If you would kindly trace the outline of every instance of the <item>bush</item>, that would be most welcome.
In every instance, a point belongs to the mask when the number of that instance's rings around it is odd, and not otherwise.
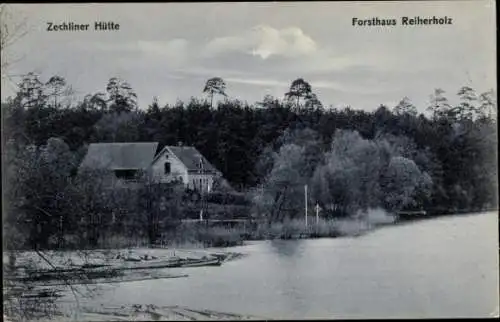
[[[206,197],[207,202],[211,203],[220,204],[243,205],[247,205],[250,203],[249,202],[246,198],[245,194],[233,192],[215,192],[208,194]]]
[[[243,230],[238,227],[233,228],[216,226],[208,226],[203,223],[193,222],[195,223],[184,223],[179,225],[174,231],[164,234],[163,241],[166,244],[197,244],[201,243],[206,247],[224,247],[241,245],[243,241]]]
[[[315,221],[310,222],[306,228],[303,219],[287,219],[282,222],[274,222],[270,224],[262,222],[257,224],[250,233],[250,239],[291,239],[307,237],[336,237],[340,235],[339,226],[338,222],[334,220],[327,220],[321,218],[316,225]]]
[[[203,242],[206,246],[211,247],[224,247],[240,245],[243,243],[242,233],[241,229],[236,228],[218,227],[207,227],[207,229],[203,229],[198,232],[198,239]]]

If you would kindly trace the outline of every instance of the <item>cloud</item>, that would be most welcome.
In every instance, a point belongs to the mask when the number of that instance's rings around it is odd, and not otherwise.
[[[237,52],[257,56],[264,60],[272,56],[294,57],[307,56],[317,52],[317,44],[311,37],[307,35],[298,27],[290,27],[282,29],[278,29],[265,25],[258,25],[240,35],[214,38],[204,48],[203,53],[205,57],[212,57],[233,52]]]
[[[252,49],[252,54],[260,56],[263,60],[272,55],[279,55],[292,57],[299,56],[306,56],[312,54],[317,51],[317,46],[314,40],[303,32],[299,27],[292,27],[279,30],[265,25],[261,25],[254,28],[252,32],[254,37],[256,37],[256,47]]]
[[[430,5],[418,3],[359,6],[323,2],[301,3],[279,3],[195,4],[173,4],[121,5],[118,10],[112,5],[18,5],[32,27],[26,36],[19,40],[12,49],[22,60],[12,67],[12,73],[18,75],[37,69],[45,75],[61,74],[82,94],[102,90],[110,76],[120,75],[132,84],[144,106],[150,103],[152,96],[159,94],[162,100],[188,99],[193,95],[199,95],[207,78],[218,76],[227,81],[229,95],[240,99],[259,100],[268,92],[281,97],[294,79],[301,77],[309,82],[324,104],[350,104],[354,107],[372,109],[383,103],[392,104],[404,96],[408,96],[419,106],[423,106],[435,87],[442,87],[449,92],[450,100],[460,86],[467,84],[481,91],[496,85],[495,65],[495,15],[491,5],[466,4],[461,2]],[[454,24],[449,26],[429,26],[422,28],[352,28],[351,17],[370,17],[375,12],[385,16],[418,15],[446,15],[454,17]],[[47,21],[94,21],[98,16],[99,20],[120,22],[120,31],[111,33],[51,33],[44,30]],[[6,87],[2,97],[15,92]]]
[[[231,77],[224,79],[228,82],[253,85],[259,86],[274,87],[286,87],[290,85],[289,83],[272,79],[260,79],[242,78],[238,78]]]

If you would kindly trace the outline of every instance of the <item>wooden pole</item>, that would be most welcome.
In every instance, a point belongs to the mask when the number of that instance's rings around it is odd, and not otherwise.
[[[319,222],[319,206],[317,202],[316,207],[316,226],[318,226]]]
[[[62,247],[63,239],[64,239],[63,228],[63,219],[62,214],[59,219],[59,227],[60,231],[59,242],[59,247]]]
[[[201,177],[200,191],[201,195],[201,201],[200,218],[199,217],[201,223],[203,220],[203,211],[205,206],[204,189],[203,180],[204,182],[204,175],[203,160],[200,158]]]
[[[304,187],[305,197],[305,225],[307,229],[308,224],[308,220],[307,207],[308,206],[307,199],[307,183]]]

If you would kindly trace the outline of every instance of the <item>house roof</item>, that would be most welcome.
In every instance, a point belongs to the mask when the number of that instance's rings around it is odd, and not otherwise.
[[[188,171],[196,171],[200,170],[200,159],[203,163],[203,167],[204,171],[211,172],[220,173],[195,147],[183,146],[166,146],[166,148],[172,152],[186,167]]]
[[[80,166],[95,169],[145,169],[149,167],[154,159],[158,144],[157,142],[138,142],[130,143],[93,143],[89,145],[87,153]]]

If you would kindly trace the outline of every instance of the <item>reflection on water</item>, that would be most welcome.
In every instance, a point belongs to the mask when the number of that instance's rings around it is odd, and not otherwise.
[[[94,303],[118,305],[130,303],[165,305],[181,305],[196,308],[253,315],[264,318],[313,318],[456,317],[488,316],[498,305],[498,214],[485,214],[429,220],[409,225],[388,227],[358,238],[350,238],[252,242],[247,245],[229,249],[249,254],[239,260],[226,263],[220,267],[211,267],[182,269],[191,276],[181,279],[170,279],[125,283],[107,289]]]
[[[301,252],[303,249],[300,242],[291,242],[288,240],[273,240],[268,243],[268,244],[272,250],[277,256],[284,257],[292,257],[301,256]]]

